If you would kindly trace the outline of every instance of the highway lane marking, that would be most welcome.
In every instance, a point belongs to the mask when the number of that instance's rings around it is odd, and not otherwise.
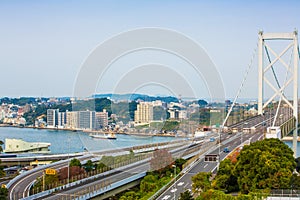
[[[206,166],[205,164],[203,168],[205,168],[209,165],[207,163]]]
[[[22,178],[21,178],[19,182],[18,182],[12,187],[10,195],[10,199],[14,199],[12,197],[14,189],[15,189],[17,185],[21,184],[23,181],[20,181],[26,179],[27,179],[27,178],[37,174],[41,172],[40,171],[36,171],[38,172],[35,172],[29,175]]]
[[[30,177],[37,175],[38,173],[42,173],[42,171],[38,170],[40,171],[34,172],[32,173],[27,175],[27,176],[20,178],[21,179],[17,182],[16,183],[12,188],[9,197],[10,195],[10,199],[14,199],[12,197],[14,189],[20,184],[24,182],[22,181]],[[60,163],[62,164],[58,164],[56,168],[62,167],[66,164],[64,163]],[[28,188],[32,182],[30,182],[30,184],[26,185],[25,189]],[[24,194],[25,190],[23,192],[23,197],[25,197]]]
[[[185,183],[187,184],[183,187],[186,188],[189,184],[190,183]]]
[[[25,197],[25,194],[28,189],[27,196],[29,196],[30,192],[30,188],[36,180],[32,180],[34,181],[30,182],[30,184],[28,184],[25,188],[24,192],[23,193],[23,197]]]
[[[66,191],[58,191],[60,192],[56,194],[52,193],[53,196],[49,196],[49,197],[45,199],[52,199],[56,197],[58,195],[67,195],[76,193],[78,190],[79,189],[81,190],[88,191],[88,188],[91,186],[99,184],[104,181],[108,180],[112,180],[117,179],[118,176],[125,175],[128,173],[130,173],[134,174],[136,172],[136,168],[140,168],[141,166],[141,165],[137,165],[132,168],[127,169],[129,170],[122,170],[121,173],[113,175],[110,176],[103,179],[98,180],[84,185],[79,188],[77,187],[65,190]],[[150,164],[148,163],[146,163],[142,165],[148,165]],[[146,167],[148,166],[144,166],[142,167]]]

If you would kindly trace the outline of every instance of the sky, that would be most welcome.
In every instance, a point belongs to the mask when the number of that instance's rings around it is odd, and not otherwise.
[[[257,44],[259,30],[266,32],[290,32],[300,28],[300,20],[299,13],[300,1],[229,1],[215,1],[169,0],[161,1],[157,0],[149,1],[132,0],[68,1],[61,0],[57,1],[35,1],[31,0],[23,1],[9,1],[1,0],[0,8],[0,97],[41,96],[50,97],[73,96],[77,79],[85,62],[99,45],[119,34],[127,31],[149,27],[173,30],[190,38],[202,47],[214,64],[221,78],[226,98],[231,98],[235,96],[239,87]],[[98,75],[98,81],[93,93],[108,93],[117,91],[115,86],[120,85],[120,80],[126,80],[127,75],[135,68],[153,63],[165,66],[169,69],[170,74],[174,71],[182,78],[183,82],[189,84],[197,98],[206,98],[210,93],[207,88],[204,75],[197,77],[189,63],[172,54],[155,50],[144,50],[126,55],[112,63],[105,72],[103,76]],[[170,79],[169,83],[146,82],[122,92],[132,92],[145,93],[153,95],[188,95],[180,90],[176,91],[176,84]],[[257,99],[257,69],[256,56],[241,95],[241,97]],[[165,79],[170,78],[167,70]],[[137,69],[135,73],[143,73]],[[215,74],[208,76],[212,79]],[[157,73],[166,73],[158,70]]]

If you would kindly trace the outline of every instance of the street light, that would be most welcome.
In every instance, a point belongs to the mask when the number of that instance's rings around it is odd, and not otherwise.
[[[243,136],[244,126],[245,124],[245,128],[248,124],[248,122],[244,122],[246,123],[243,123],[241,135],[241,146],[243,142]]]
[[[175,179],[174,184],[174,200],[176,200],[176,165],[172,165],[172,166],[174,169],[174,181]]]

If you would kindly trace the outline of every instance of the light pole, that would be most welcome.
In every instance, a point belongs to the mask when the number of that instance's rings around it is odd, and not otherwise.
[[[67,181],[68,185],[70,181],[69,182],[70,174],[70,155],[69,157],[70,151],[70,135],[68,138],[68,183]]]
[[[248,123],[246,122],[244,122],[242,127],[241,138],[241,146],[243,142],[243,136],[244,126],[245,124],[245,129]]]
[[[176,200],[176,165],[172,165],[172,166],[174,169],[174,200]]]

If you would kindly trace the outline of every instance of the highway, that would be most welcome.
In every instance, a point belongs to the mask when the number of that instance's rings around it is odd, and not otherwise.
[[[121,171],[116,172],[111,175],[104,176],[96,180],[86,183],[83,184],[78,187],[79,186],[67,189],[69,190],[60,191],[59,193],[55,193],[48,196],[45,196],[39,199],[52,200],[64,199],[64,197],[76,196],[80,196],[80,194],[83,194],[88,191],[93,191],[93,189],[98,188],[101,186],[105,185],[108,183],[112,183],[120,181],[132,176],[132,175],[144,172],[149,171],[150,167],[150,166],[149,162],[144,162],[143,164],[135,165],[136,166],[131,166]]]
[[[86,182],[83,184],[61,191],[58,192],[60,193],[51,194],[40,199],[46,199],[50,200],[55,199],[63,199],[68,196],[68,197],[73,196],[79,196],[85,193],[93,191],[100,186],[103,185],[108,182],[113,183],[115,183],[121,181],[134,175],[134,174],[143,173],[147,172],[150,168],[150,165],[148,161],[134,166],[130,166],[119,171],[113,173],[113,174],[101,177],[98,178],[90,182]],[[207,143],[196,143],[196,144],[188,146],[187,148],[178,148],[178,150],[174,150],[171,155],[174,157],[178,157],[184,153],[189,152],[189,150],[196,150],[203,145],[207,145]],[[235,135],[221,134],[221,138],[225,140]]]
[[[29,172],[27,176],[19,178],[20,179],[9,187],[9,195],[10,199],[17,199],[28,196],[30,187],[37,177],[43,176],[42,175],[43,168],[34,172],[30,173]],[[90,191],[91,188],[96,188],[97,185],[101,184],[102,179],[100,180],[96,180],[93,182],[84,184],[79,187],[65,189],[64,191],[61,191],[60,195],[67,195],[74,194],[74,192],[78,193],[83,190]],[[202,145],[208,145],[207,141],[206,143],[197,143],[181,149],[173,152],[173,156],[178,157],[182,156],[185,152],[185,154],[191,150],[197,150],[201,149]],[[192,170],[188,173],[192,174],[195,173],[199,170],[209,171],[214,168],[215,168],[216,164],[214,163],[201,163],[201,161],[198,165],[194,166]],[[117,173],[112,176],[117,177],[108,179],[113,182],[121,180],[125,177],[133,176],[131,172],[132,168],[128,168]],[[134,171],[135,173],[139,171],[146,172],[149,168],[149,164],[145,163],[144,165],[137,166]],[[61,161],[60,163],[53,166],[50,168],[60,169],[58,168],[66,167],[69,161]],[[238,141],[242,140],[238,138],[228,144],[227,148],[232,149],[236,146],[239,145]],[[221,135],[221,141],[227,140],[234,136],[235,134],[230,135],[223,133]],[[95,156],[92,155],[88,156],[87,155],[80,158],[81,161],[91,159]],[[243,141],[247,140],[253,134],[245,134],[243,137]],[[221,152],[221,160],[228,154]],[[187,181],[182,181],[185,183],[184,188],[188,187]],[[210,153],[218,154],[218,149]],[[53,196],[50,196],[48,198],[52,200]],[[179,196],[180,191],[178,190],[175,195],[178,193]],[[183,185],[180,181],[178,185]],[[216,139],[219,136],[215,135]],[[224,145],[220,148],[224,148]],[[118,176],[121,178],[117,178]],[[56,196],[59,194],[55,194]]]
[[[29,193],[30,187],[32,184],[36,179],[36,178],[41,177],[44,170],[44,169],[50,167],[48,166],[41,166],[43,167],[36,168],[27,172],[25,172],[22,176],[22,174],[15,178],[16,181],[11,185],[9,187],[9,194],[8,194],[10,199],[17,199],[25,197],[27,197]],[[87,160],[91,160],[97,157],[104,155],[119,155],[123,153],[125,153],[133,149],[135,151],[140,151],[142,147],[143,148],[151,148],[151,146],[153,146],[157,147],[157,144],[152,144],[148,145],[143,145],[139,146],[122,148],[123,149],[108,150],[95,152],[91,152],[94,154],[87,154],[76,158],[82,161]],[[69,166],[68,165],[69,160],[63,160],[56,163],[51,164],[51,168],[58,169]],[[175,142],[163,143],[159,143],[159,145],[164,145],[168,144],[171,145],[175,145],[180,143],[180,141],[173,141]],[[20,158],[9,158],[12,159],[18,159]],[[22,158],[20,159],[25,159],[26,158]]]
[[[200,172],[211,172],[216,171],[216,168],[218,163],[216,162],[205,162],[203,157],[198,163],[194,165],[191,169],[184,174],[170,187],[157,198],[158,200],[177,199],[179,198],[180,194],[181,193],[187,190],[193,191],[192,190],[192,184],[191,177],[195,175]],[[221,145],[220,159],[222,160],[231,152],[227,153],[223,152],[223,149],[226,147],[231,151],[241,144],[241,138],[239,137],[224,145]],[[259,134],[255,133],[257,134],[243,134],[243,141],[251,140],[250,141],[250,142],[254,142],[263,138],[263,134]],[[209,153],[210,154],[219,154],[219,150],[217,147],[217,149]]]
[[[131,177],[136,174],[142,173],[146,173],[150,168],[150,164],[148,160],[146,161],[132,166],[132,165],[127,167],[108,175],[99,177],[99,178],[92,180],[94,181],[85,182],[84,184],[78,185],[75,187],[68,188],[58,192],[60,193],[54,193],[49,195],[42,198],[40,199],[46,199],[50,200],[55,199],[62,199],[67,196],[80,196],[80,194],[82,194],[93,191],[108,182],[111,183],[115,183],[123,180],[127,178]],[[200,147],[201,147],[202,143],[197,143],[199,144],[188,146],[190,147],[184,148],[178,148],[178,150],[176,150],[172,151],[172,156],[174,157],[178,157],[187,151],[191,149],[196,149]]]

